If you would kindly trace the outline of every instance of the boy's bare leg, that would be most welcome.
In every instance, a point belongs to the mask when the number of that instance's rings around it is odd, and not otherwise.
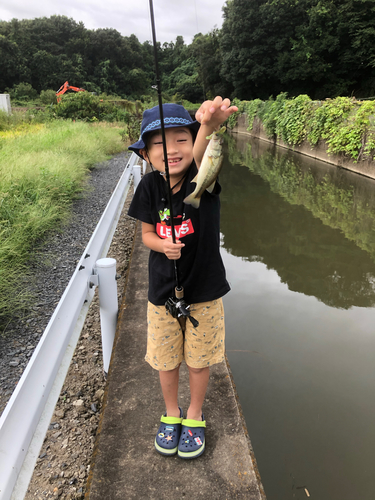
[[[165,403],[166,406],[167,416],[180,418],[180,413],[178,405],[178,394],[179,374],[179,370],[180,366],[172,370],[166,371],[159,371],[160,382]]]
[[[197,368],[193,368],[188,366],[189,372],[190,391],[191,395],[191,400],[189,408],[187,412],[187,418],[195,420],[202,420],[202,408],[208,384],[209,378],[209,367],[199,369]]]

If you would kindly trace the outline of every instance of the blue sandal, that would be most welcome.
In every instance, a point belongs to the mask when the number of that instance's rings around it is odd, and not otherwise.
[[[180,418],[174,417],[167,417],[166,415],[162,415],[161,420],[161,425],[160,425],[156,436],[154,445],[156,450],[161,454],[165,456],[171,456],[177,454],[179,440],[181,431],[181,424],[183,420],[183,412],[181,408],[179,408],[180,412]]]
[[[206,421],[204,420],[204,416],[202,413],[202,421],[187,419],[182,420],[182,426],[180,440],[178,447],[178,456],[184,459],[191,459],[196,458],[203,454],[205,447],[205,435]]]

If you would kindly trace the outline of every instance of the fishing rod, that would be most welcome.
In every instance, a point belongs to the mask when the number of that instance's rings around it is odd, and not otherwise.
[[[161,128],[162,142],[165,168],[165,172],[167,184],[167,194],[170,213],[172,239],[173,243],[176,243],[173,209],[172,205],[171,188],[166,142],[165,134],[164,119],[162,100],[161,83],[158,64],[156,35],[153,5],[153,1],[149,0],[153,41],[156,81],[156,85],[158,96],[158,100]],[[180,289],[177,268],[177,263],[174,259],[175,266],[176,282],[178,288]]]
[[[161,129],[163,151],[165,168],[165,173],[167,185],[167,193],[170,216],[170,224],[172,235],[172,240],[175,245],[176,240],[172,200],[172,192],[170,180],[168,160],[165,134],[164,117],[162,102],[161,82],[158,65],[157,48],[154,14],[153,5],[153,0],[149,0],[151,22],[153,43],[156,80],[156,86],[157,90]],[[175,292],[175,298],[169,298],[165,305],[168,311],[176,318],[183,317],[188,317],[195,328],[199,325],[198,321],[191,317],[189,311],[190,305],[187,305],[184,300],[184,290],[179,281],[177,261],[173,259],[176,283]]]

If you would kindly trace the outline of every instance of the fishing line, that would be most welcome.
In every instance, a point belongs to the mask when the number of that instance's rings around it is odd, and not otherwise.
[[[195,12],[196,21],[197,29],[197,33],[199,33],[199,27],[198,18],[197,11],[196,0],[194,0]]]
[[[195,13],[196,21],[196,27],[197,31],[196,34],[200,33],[199,28],[198,18],[197,9],[196,0],[194,0]],[[206,92],[205,88],[204,79],[202,79],[202,85],[203,97],[203,101],[207,100],[206,99]],[[200,66],[201,65],[202,55],[202,50],[200,44],[198,47],[199,62],[198,60]]]

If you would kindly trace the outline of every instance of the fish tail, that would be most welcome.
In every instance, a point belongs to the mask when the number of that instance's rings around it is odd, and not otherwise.
[[[192,193],[182,201],[186,204],[192,205],[194,208],[198,209],[200,205],[200,198],[196,198],[194,195],[194,193]]]

